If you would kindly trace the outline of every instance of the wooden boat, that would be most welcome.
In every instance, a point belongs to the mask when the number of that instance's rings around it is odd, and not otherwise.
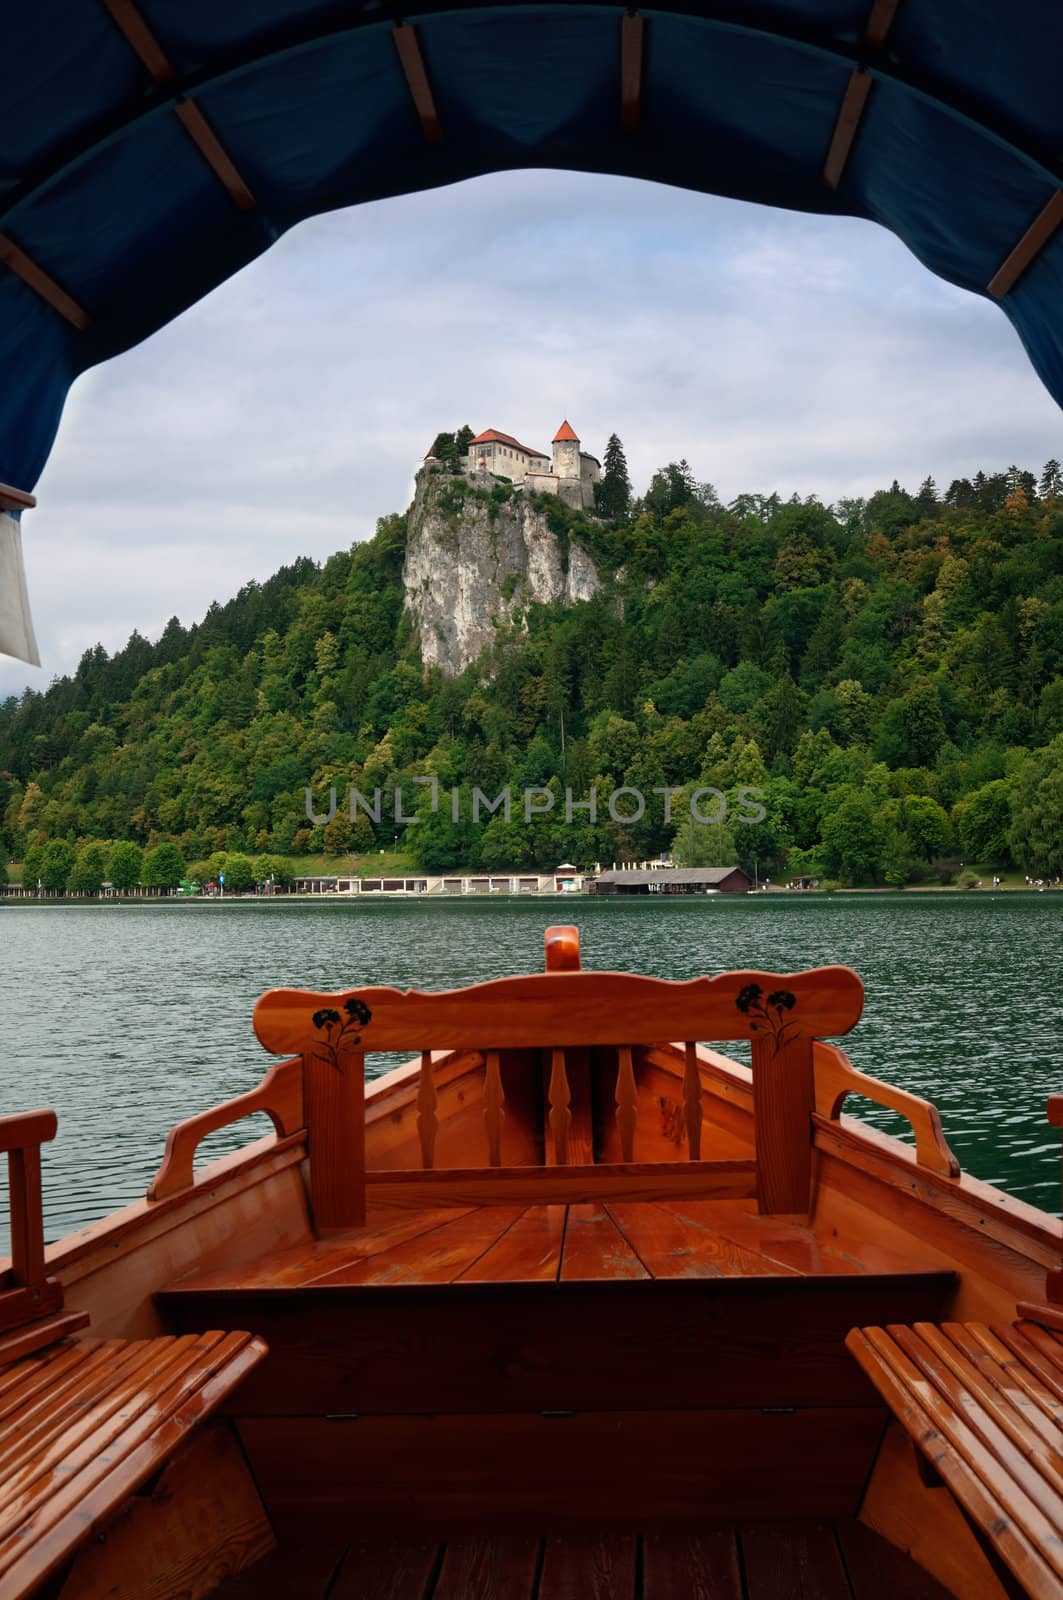
[[[277,1061],[253,1091],[176,1127],[146,1199],[44,1249],[39,1150],[56,1132],[50,1111],[0,1119],[11,1182],[13,1254],[0,1295],[0,1599],[199,1596],[582,1597],[956,1597],[1063,1596],[1063,1287],[1060,1222],[961,1173],[931,1104],[857,1072],[835,1043],[861,1016],[861,980],[842,966],[784,976],[744,971],[683,983],[581,970],[576,929],[547,932],[545,972],[436,995],[365,986],[338,995],[272,990],[255,1007],[254,1031]],[[196,1172],[193,1158],[203,1136],[258,1110],[276,1132]],[[912,1144],[843,1114],[847,1095],[864,1096],[908,1119]],[[413,1059],[365,1087],[364,1053],[402,1051]],[[748,1040],[751,1069],[697,1041]]]

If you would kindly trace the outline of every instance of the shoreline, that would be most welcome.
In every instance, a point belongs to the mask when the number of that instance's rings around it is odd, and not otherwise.
[[[40,908],[128,906],[147,907],[206,906],[355,905],[366,902],[374,904],[493,903],[518,904],[545,902],[569,904],[594,902],[627,905],[634,904],[747,902],[754,901],[821,902],[842,897],[959,897],[978,898],[1059,895],[1063,899],[1063,886],[1002,885],[980,889],[954,885],[916,885],[899,888],[884,886],[848,887],[825,890],[787,890],[779,887],[750,892],[704,895],[602,895],[574,892],[464,894],[443,892],[417,894],[398,892],[366,891],[357,893],[202,896],[68,896],[0,895],[0,910],[11,907]]]

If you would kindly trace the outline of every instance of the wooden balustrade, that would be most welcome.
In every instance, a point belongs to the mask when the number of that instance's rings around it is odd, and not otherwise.
[[[58,1119],[53,1111],[44,1109],[0,1117],[0,1153],[7,1156],[10,1207],[11,1263],[8,1279],[9,1287],[0,1293],[0,1331],[5,1331],[59,1310],[64,1302],[60,1283],[47,1276],[45,1267],[40,1145],[55,1138]]]
[[[436,994],[374,986],[339,995],[280,989],[264,994],[255,1007],[254,1027],[262,1046],[273,1053],[302,1056],[313,1213],[318,1232],[362,1224],[368,1188],[396,1204],[498,1203],[517,1195],[540,1200],[755,1194],[762,1212],[807,1214],[811,1190],[814,1038],[849,1031],[861,1015],[863,992],[858,976],[842,966],[789,975],[739,972],[679,983],[621,973],[584,972],[580,969],[578,931],[558,927],[547,932],[547,972]],[[416,1119],[423,1167],[418,1171],[365,1172],[363,1056],[366,1050],[419,1052],[421,1060]],[[701,1161],[702,1111],[697,1039],[749,1039],[752,1044],[756,1162]],[[433,1052],[472,1052],[483,1061],[487,1169],[436,1171],[438,1109]],[[664,1039],[684,1038],[683,1102],[688,1161],[637,1163],[637,1052]],[[508,1052],[532,1052],[546,1064],[547,1171],[502,1167],[503,1067]],[[587,1125],[574,1119],[573,1084],[582,1082],[594,1049],[616,1051],[615,1115],[622,1162],[594,1165]]]

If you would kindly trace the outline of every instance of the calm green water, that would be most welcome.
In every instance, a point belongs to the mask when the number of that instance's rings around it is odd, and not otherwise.
[[[558,920],[581,926],[585,966],[631,970],[677,979],[744,966],[784,972],[836,961],[854,966],[867,985],[866,1013],[846,1045],[857,1066],[937,1101],[950,1142],[967,1170],[1049,1210],[1059,1209],[1061,1140],[1044,1122],[1044,1099],[1063,1088],[1060,1020],[1063,895],[907,896],[631,901],[571,900],[319,903],[50,906],[9,904],[0,908],[0,1017],[4,1018],[0,1113],[50,1104],[60,1115],[60,1137],[45,1150],[46,1229],[52,1239],[143,1194],[173,1122],[253,1086],[269,1061],[250,1032],[252,1003],[270,985],[295,985],[328,990],[375,982],[440,989],[541,968],[543,929]],[[208,1140],[203,1152],[216,1155],[258,1134],[251,1121]],[[880,1113],[878,1123],[898,1132],[903,1125]]]

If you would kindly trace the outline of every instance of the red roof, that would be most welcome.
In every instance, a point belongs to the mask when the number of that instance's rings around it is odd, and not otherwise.
[[[570,424],[566,419],[561,425],[554,437],[553,442],[569,441],[579,443],[579,438],[572,428]]]
[[[522,444],[511,436],[494,429],[487,429],[472,440],[473,445],[485,442],[498,442],[517,449],[530,456],[535,456],[547,459],[546,453],[533,449]]]

